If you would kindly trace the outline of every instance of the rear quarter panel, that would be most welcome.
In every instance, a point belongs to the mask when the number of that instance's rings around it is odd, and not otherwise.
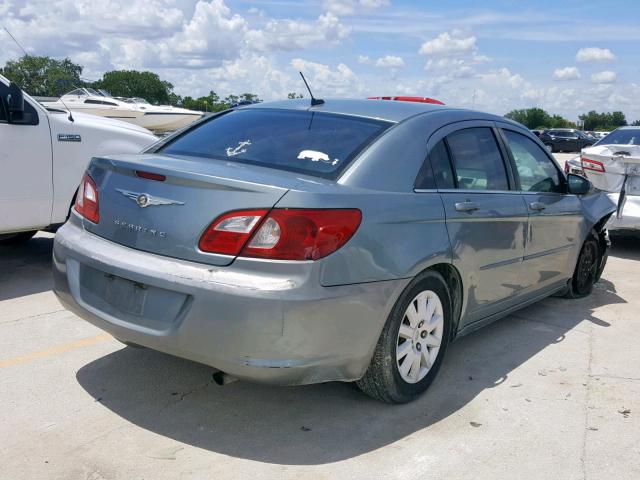
[[[356,191],[341,193],[313,193],[298,191],[289,191],[276,206],[282,208],[359,208],[362,213],[362,222],[356,233],[344,247],[322,260],[321,285],[330,286],[408,278],[413,277],[429,266],[438,263],[450,263],[451,259],[449,239],[446,231],[442,201],[438,193],[407,193]]]

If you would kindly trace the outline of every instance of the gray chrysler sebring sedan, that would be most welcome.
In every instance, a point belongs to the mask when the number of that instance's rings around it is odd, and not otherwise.
[[[273,384],[292,385],[331,381],[355,381],[365,393],[392,404],[410,401],[427,389],[442,363],[449,342],[511,312],[553,294],[577,297],[589,294],[605,266],[608,241],[604,225],[615,208],[605,195],[593,191],[585,178],[565,174],[535,136],[519,124],[489,114],[428,104],[381,100],[331,100],[311,106],[305,99],[237,107],[204,119],[158,143],[142,154],[93,157],[80,186],[70,219],[56,234],[53,256],[55,291],[65,307],[126,343],[146,347],[214,366],[220,381],[237,378]]]

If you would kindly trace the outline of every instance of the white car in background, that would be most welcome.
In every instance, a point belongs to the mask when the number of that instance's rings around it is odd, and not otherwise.
[[[157,141],[157,137],[144,128],[118,121],[97,116],[70,112],[63,109],[47,109],[23,92],[17,85],[0,75],[0,243],[13,243],[28,240],[39,230],[53,231],[67,219],[74,200],[76,191],[89,160],[94,156],[122,153],[137,153]]]
[[[565,162],[565,172],[584,176],[590,179],[597,187],[607,185],[597,180],[609,173],[613,180],[607,189],[617,190],[610,192],[609,196],[617,205],[620,201],[620,190],[624,181],[625,187],[624,196],[622,202],[619,206],[619,213],[612,216],[607,225],[608,230],[614,233],[618,233],[640,231],[640,167],[632,166],[623,167],[614,163],[607,165],[607,163],[590,157],[588,152],[597,147],[608,145],[618,154],[624,154],[628,157],[632,157],[637,152],[640,145],[640,127],[631,126],[619,128],[599,140],[594,146],[583,150],[581,154]],[[626,174],[627,180],[623,181]]]

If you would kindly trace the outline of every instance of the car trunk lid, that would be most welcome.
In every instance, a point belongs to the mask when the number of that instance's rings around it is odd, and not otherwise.
[[[201,252],[198,248],[198,241],[210,223],[223,213],[236,210],[255,208],[272,208],[285,193],[300,181],[293,174],[264,168],[192,157],[177,157],[149,154],[145,155],[124,155],[92,159],[88,173],[96,183],[98,189],[100,221],[96,224],[84,219],[84,227],[87,231],[119,244],[160,255],[220,266],[229,265],[235,257]]]

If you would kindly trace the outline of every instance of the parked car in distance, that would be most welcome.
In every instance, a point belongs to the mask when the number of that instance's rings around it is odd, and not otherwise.
[[[616,214],[607,222],[607,228],[612,235],[624,233],[637,233],[640,229],[640,182],[637,175],[629,175],[625,188],[624,204],[621,210],[620,219]],[[640,146],[640,126],[625,126],[615,130],[599,140],[594,146],[603,145],[619,145]],[[582,154],[568,161],[565,167],[565,173],[568,167],[570,172],[585,176],[584,170],[588,169],[595,173],[606,173],[606,167],[589,161],[585,162]],[[616,192],[607,194],[617,206],[620,193]],[[620,170],[615,173],[622,173]]]
[[[78,113],[71,115],[65,110],[45,108],[4,77],[0,76],[0,164],[2,169],[0,176],[0,243],[14,243],[28,240],[39,230],[52,230],[66,221],[69,215],[80,180],[92,156],[113,153],[135,153],[152,144],[158,139],[143,128],[114,120]]]
[[[594,132],[597,133],[607,133],[607,135],[599,139],[593,146],[602,145],[640,145],[640,127],[632,126],[626,126],[624,127],[620,127],[612,132]],[[585,176],[582,165],[581,155],[578,155],[565,162],[564,170],[566,174],[572,173],[578,175]]]
[[[595,131],[594,133],[593,131],[593,136],[597,139],[601,139],[605,137],[611,133],[612,132],[606,131]]]
[[[570,174],[579,175],[585,177],[584,172],[582,168],[581,156],[579,155],[566,161],[564,167],[565,174]]]
[[[576,152],[587,146],[593,145],[596,141],[596,139],[576,129],[546,129],[539,137],[549,152]]]
[[[330,381],[353,381],[370,396],[389,403],[409,402],[426,390],[439,369],[450,341],[549,295],[588,296],[606,262],[607,242],[603,226],[615,207],[605,195],[591,192],[588,179],[564,173],[542,144],[527,128],[498,116],[425,103],[375,100],[335,100],[319,101],[291,100],[240,107],[202,120],[138,155],[114,155],[92,159],[71,218],[56,234],[53,256],[54,290],[65,307],[124,342],[147,347],[214,366],[219,384],[231,377],[285,386]]]

